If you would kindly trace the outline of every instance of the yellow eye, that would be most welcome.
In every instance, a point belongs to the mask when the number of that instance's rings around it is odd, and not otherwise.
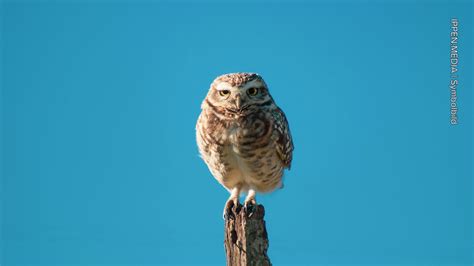
[[[258,93],[258,89],[256,88],[249,88],[247,91],[248,95],[253,96],[257,95]]]
[[[228,90],[220,90],[219,92],[220,96],[225,97],[223,96],[228,96],[230,93],[230,91]]]

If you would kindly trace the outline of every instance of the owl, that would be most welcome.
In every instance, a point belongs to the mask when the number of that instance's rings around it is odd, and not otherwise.
[[[276,104],[270,93],[267,85],[260,75],[253,73],[233,73],[220,76],[213,81],[207,94],[201,106],[201,112],[196,125],[196,134],[199,151],[202,158],[217,181],[231,193],[224,207],[224,219],[232,207],[239,204],[239,197],[243,194],[247,194],[243,206],[250,214],[256,205],[256,193],[268,193],[283,187],[282,178],[285,169],[289,169],[292,161],[293,143],[287,119],[284,113]]]

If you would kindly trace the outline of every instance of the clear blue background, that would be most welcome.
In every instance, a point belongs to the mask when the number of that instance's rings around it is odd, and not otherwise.
[[[49,3],[7,1],[2,4],[2,231],[2,265],[103,264],[224,264],[222,208],[228,194],[211,176],[198,154],[195,142],[195,122],[210,83],[218,75],[229,72],[252,71],[263,74],[277,103],[287,112],[296,148],[292,170],[286,173],[285,189],[257,198],[265,205],[270,242],[269,254],[274,265],[329,264],[472,265],[473,236],[472,135],[472,3],[392,3],[369,2],[352,3],[283,2],[233,3],[100,2]],[[459,18],[461,25],[460,55],[459,126],[449,124],[449,38],[451,17]]]

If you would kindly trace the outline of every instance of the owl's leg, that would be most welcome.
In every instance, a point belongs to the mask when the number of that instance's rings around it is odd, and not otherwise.
[[[255,211],[256,205],[256,198],[255,200],[256,195],[256,191],[253,189],[249,189],[248,192],[247,196],[244,202],[244,209],[248,214],[249,217],[252,216],[253,212]]]
[[[242,186],[238,185],[231,190],[231,194],[226,203],[224,209],[223,214],[223,218],[226,219],[232,215],[232,210],[233,206],[235,206],[239,205],[239,199],[241,188],[241,187]]]

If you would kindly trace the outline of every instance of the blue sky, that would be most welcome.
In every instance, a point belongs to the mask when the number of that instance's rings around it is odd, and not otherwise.
[[[5,1],[1,9],[2,25],[2,265],[103,264],[224,264],[222,208],[228,194],[212,177],[198,155],[194,129],[202,101],[212,80],[222,73],[246,71],[260,73],[265,79],[276,101],[288,116],[296,148],[291,172],[286,172],[285,189],[257,198],[267,209],[266,219],[270,240],[269,255],[274,265],[385,264],[412,265],[472,265],[472,188],[472,99],[472,3],[440,1],[436,3],[380,2],[362,1],[358,3],[298,2],[215,3],[120,2],[21,2]],[[459,18],[461,26],[460,53],[459,126],[449,124],[449,49],[450,20],[453,16]]]

